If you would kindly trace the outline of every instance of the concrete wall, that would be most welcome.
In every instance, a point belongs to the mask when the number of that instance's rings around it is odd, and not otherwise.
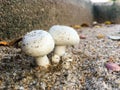
[[[36,29],[45,29],[45,30],[49,29],[52,25],[56,24],[60,24],[69,25],[86,23],[91,24],[93,19],[92,12],[92,6],[89,0],[0,0],[0,38],[7,39],[5,38],[10,39],[23,35],[27,32]]]

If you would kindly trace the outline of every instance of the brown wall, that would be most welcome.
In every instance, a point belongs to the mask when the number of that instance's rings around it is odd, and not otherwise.
[[[10,39],[23,35],[27,32],[32,30],[35,29],[45,29],[45,30],[49,29],[52,25],[57,24],[62,24],[66,25],[77,24],[86,23],[91,24],[92,22],[92,6],[89,0],[0,0],[0,38],[6,39],[4,38]]]

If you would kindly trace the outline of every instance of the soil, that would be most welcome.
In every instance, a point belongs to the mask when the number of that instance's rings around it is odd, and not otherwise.
[[[77,31],[79,35],[84,35],[85,38],[81,39],[79,44],[73,47],[72,46],[68,46],[66,51],[66,55],[62,57],[60,62],[57,66],[51,63],[51,66],[47,69],[40,67],[37,66],[33,57],[29,56],[28,56],[21,51],[21,48],[9,47],[4,46],[0,46],[0,89],[3,90],[118,90],[120,87],[120,72],[115,72],[108,70],[105,66],[106,61],[111,61],[119,65],[120,65],[120,41],[115,41],[108,38],[108,35],[119,35],[120,37],[119,31],[120,33],[120,25],[97,25],[99,26],[89,27],[85,27],[75,30]],[[101,34],[105,37],[98,38],[99,33],[100,34]],[[51,61],[51,57],[52,53],[51,52],[48,56]]]

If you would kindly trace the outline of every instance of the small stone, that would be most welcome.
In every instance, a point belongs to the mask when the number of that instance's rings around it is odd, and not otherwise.
[[[93,26],[96,28],[100,28],[102,26],[97,25]]]
[[[19,87],[20,90],[24,90],[24,87],[22,86]]]
[[[63,68],[68,69],[70,68],[70,62],[64,62],[63,64]]]
[[[120,46],[120,42],[118,42],[118,46]]]
[[[41,88],[44,90],[45,90],[46,86],[46,83],[45,82],[41,82]]]
[[[116,71],[120,71],[120,66],[117,64],[111,62],[107,62],[105,65],[108,70]]]
[[[67,90],[67,86],[66,88],[64,85],[63,90]]]
[[[80,35],[80,39],[86,39],[86,36],[84,35]]]
[[[103,34],[98,34],[96,37],[99,39],[101,39],[105,37]]]
[[[70,62],[74,61],[72,60],[74,59],[68,59],[65,61]]]
[[[95,21],[94,20],[93,25],[97,25],[98,23],[99,22]]]

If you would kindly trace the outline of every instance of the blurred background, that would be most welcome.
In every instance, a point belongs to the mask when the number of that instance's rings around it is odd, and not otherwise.
[[[98,21],[96,22],[102,23],[106,21],[110,21],[117,24],[120,23],[120,0],[0,0],[0,38],[5,39],[10,39],[18,37],[23,35],[27,32],[36,29],[41,29],[48,30],[51,26],[55,24],[70,25],[80,25],[84,23],[89,25],[90,26],[92,25],[93,21]]]

